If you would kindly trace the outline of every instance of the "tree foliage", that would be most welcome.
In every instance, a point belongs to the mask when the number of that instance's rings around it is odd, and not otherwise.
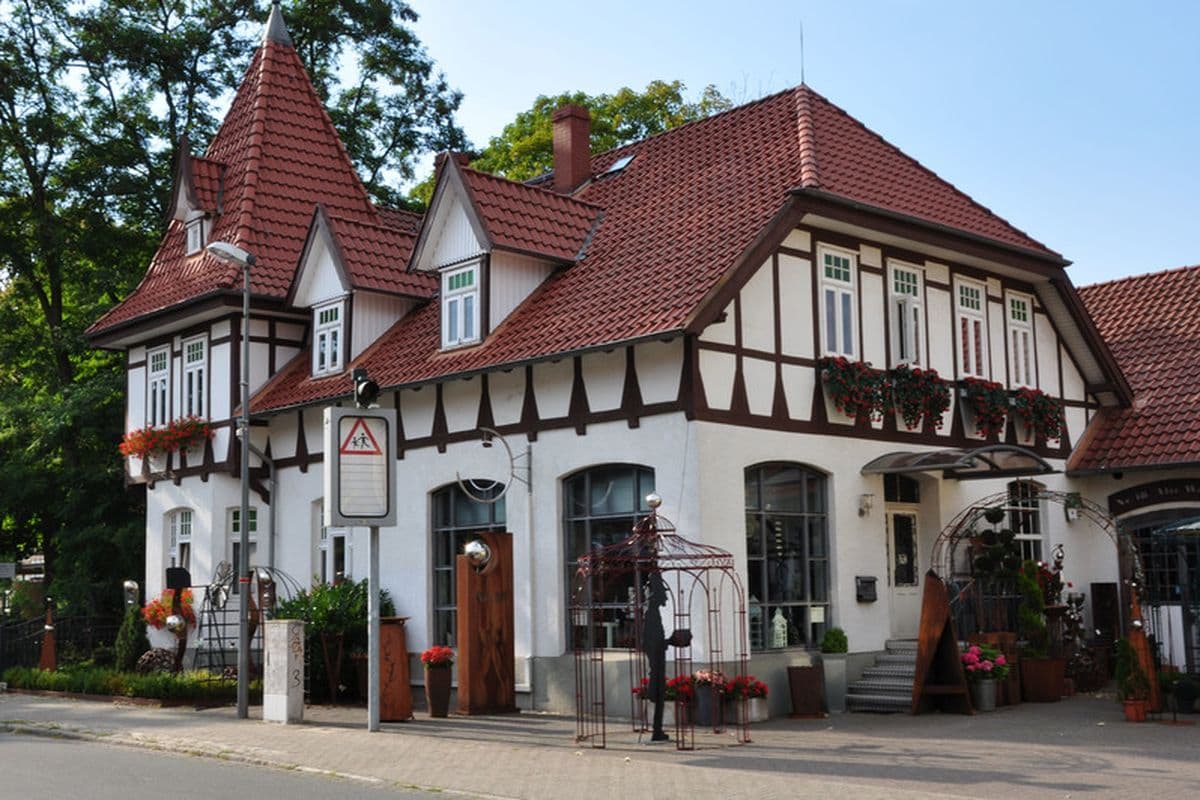
[[[0,559],[44,551],[53,595],[59,603],[87,611],[120,609],[120,579],[142,573],[144,492],[122,490],[122,466],[115,450],[124,427],[124,371],[120,355],[90,349],[82,333],[103,311],[123,298],[142,276],[162,232],[178,144],[183,133],[202,151],[254,52],[269,6],[260,0],[0,0]],[[416,14],[401,0],[293,0],[284,11],[292,38],[370,191],[379,199],[396,199],[384,183],[410,175],[422,151],[462,147],[465,141],[452,117],[460,102],[410,30]]]
[[[567,102],[581,105],[591,112],[590,146],[594,154],[654,135],[727,109],[732,105],[714,86],[707,86],[696,101],[688,101],[685,96],[686,87],[682,82],[657,80],[649,83],[641,93],[627,87],[612,94],[588,95],[582,92],[566,93],[555,96],[539,96],[529,110],[521,112],[497,137],[493,137],[472,166],[480,170],[502,175],[513,180],[527,180],[552,168],[552,113]]]

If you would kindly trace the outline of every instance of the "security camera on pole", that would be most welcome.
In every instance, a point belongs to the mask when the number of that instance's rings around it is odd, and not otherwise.
[[[379,385],[369,378],[365,369],[357,368],[352,371],[353,391],[356,408],[326,408],[324,415],[324,450],[325,456],[324,526],[365,526],[369,528],[368,627],[368,731],[378,731],[380,722],[380,634],[379,527],[396,525],[396,494],[394,444],[396,425],[396,410],[378,408]]]

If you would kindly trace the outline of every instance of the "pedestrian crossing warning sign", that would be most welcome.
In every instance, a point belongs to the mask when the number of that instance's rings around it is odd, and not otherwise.
[[[331,456],[326,458],[325,493],[325,524],[333,526],[390,526],[395,524],[395,481],[392,442],[395,425],[395,411],[391,409],[354,409],[330,408],[325,413],[325,452]]]
[[[339,451],[341,455],[358,456],[382,456],[383,452],[365,420],[360,418],[344,418],[343,423],[353,419],[353,423],[350,427],[349,432],[342,442]]]

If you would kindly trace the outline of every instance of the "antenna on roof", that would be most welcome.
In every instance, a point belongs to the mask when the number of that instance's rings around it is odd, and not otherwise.
[[[805,85],[805,74],[804,51],[804,35],[803,22],[801,19],[799,24],[800,40],[801,81],[801,85]]]

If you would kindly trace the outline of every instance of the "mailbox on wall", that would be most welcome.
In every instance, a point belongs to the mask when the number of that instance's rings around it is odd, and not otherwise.
[[[855,580],[856,586],[856,598],[858,602],[873,602],[877,601],[877,592],[876,588],[877,578],[874,576],[856,576]]]

